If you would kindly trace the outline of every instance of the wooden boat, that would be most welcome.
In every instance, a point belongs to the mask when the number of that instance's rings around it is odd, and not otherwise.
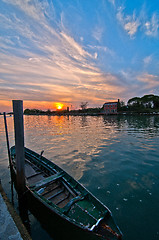
[[[122,234],[112,217],[111,211],[98,200],[84,187],[77,181],[55,164],[44,157],[36,153],[29,149],[25,148],[25,164],[26,186],[26,193],[30,210],[39,218],[43,220],[40,220],[47,225],[47,229],[51,229],[49,233],[53,232],[53,236],[57,235],[59,239],[65,239],[67,238],[71,240],[77,239],[98,240],[113,240],[122,239]],[[15,147],[11,147],[11,154],[13,165],[14,181],[16,187],[16,170],[15,159],[16,161]]]

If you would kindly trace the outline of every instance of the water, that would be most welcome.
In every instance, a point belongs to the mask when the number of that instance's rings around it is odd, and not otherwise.
[[[24,116],[25,128],[25,146],[39,153],[44,150],[44,156],[53,161],[60,166],[86,187],[99,199],[110,208],[116,221],[120,227],[124,235],[124,240],[159,240],[159,172],[159,149],[158,145],[159,135],[159,116],[109,116],[105,117],[101,116],[97,117],[87,116],[59,116]],[[0,118],[0,150],[1,154],[0,161],[0,176],[3,186],[10,198],[10,192],[8,163],[3,120],[2,115]],[[51,239],[32,215],[30,215],[32,235],[32,239]],[[10,145],[14,145],[13,121],[13,117],[7,117],[9,131]]]

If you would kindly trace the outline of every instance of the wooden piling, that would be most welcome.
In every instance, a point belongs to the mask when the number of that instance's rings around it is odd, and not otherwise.
[[[26,225],[29,220],[28,221],[28,217],[27,198],[25,192],[26,191],[25,182],[25,161],[24,142],[24,130],[23,111],[23,101],[21,100],[13,100],[13,106],[14,120],[15,140],[16,161],[16,183],[18,196],[19,210],[20,217],[21,217],[24,224]]]
[[[6,137],[7,147],[9,162],[10,171],[11,181],[11,187],[12,201],[13,206],[14,204],[14,198],[13,183],[13,169],[11,157],[10,152],[9,140],[8,133],[7,122],[6,118],[6,114],[5,112],[3,113],[4,117],[4,121],[5,129]]]
[[[24,192],[25,190],[25,169],[24,150],[24,132],[23,113],[23,101],[19,100],[13,100],[13,105],[14,121],[15,139],[16,160],[16,166],[17,180],[16,178],[17,184],[17,188],[19,193]]]

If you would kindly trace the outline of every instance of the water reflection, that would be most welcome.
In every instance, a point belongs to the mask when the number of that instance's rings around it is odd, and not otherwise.
[[[91,167],[89,163],[95,158],[102,156],[102,162],[97,166],[100,170],[102,165],[104,169],[105,160],[110,153],[119,158],[119,156],[124,157],[124,162],[129,158],[129,165],[131,161],[131,157],[126,155],[130,153],[132,155],[132,148],[137,147],[139,151],[145,149],[150,150],[152,147],[150,143],[143,143],[142,140],[138,142],[132,138],[132,140],[128,139],[129,135],[140,137],[141,136],[147,137],[158,136],[158,131],[157,124],[159,117],[155,116],[148,117],[142,116],[106,116],[102,117],[78,116],[29,116],[25,116],[26,145],[31,148],[35,149],[39,152],[44,148],[46,157],[51,159],[71,173],[78,181],[83,175],[84,171],[87,171]],[[40,137],[37,144],[35,132],[36,131]],[[125,144],[125,147],[130,140],[130,143],[127,147],[127,153],[123,149]],[[128,134],[123,139],[123,132],[127,132]],[[118,148],[118,153],[114,150]],[[143,134],[139,136],[139,132]]]
[[[89,125],[88,124],[87,117],[85,116],[81,116],[81,127],[85,127]]]
[[[120,116],[118,119],[118,120],[120,123],[119,128],[120,130],[124,130],[128,131],[129,134],[134,134],[137,132],[138,134],[139,130],[141,134],[142,133],[144,137],[153,137],[158,135],[159,125],[159,117],[158,115],[150,116],[138,115],[140,116]],[[127,127],[126,128],[126,129],[123,128]]]
[[[44,149],[44,156],[51,160],[66,170],[74,177],[82,183],[105,204],[112,210],[119,225],[123,231],[126,239],[132,240],[137,239],[143,240],[147,239],[156,240],[157,236],[159,216],[157,213],[158,206],[155,205],[159,200],[159,173],[158,175],[159,162],[158,158],[159,154],[158,142],[159,132],[159,116],[68,116],[24,116],[25,132],[25,145],[30,148],[39,153]],[[6,179],[8,163],[3,122],[3,118],[0,116],[0,127],[1,157],[0,161],[1,169],[1,178]],[[10,141],[10,145],[14,145],[13,121],[13,117],[8,117],[8,125]],[[150,217],[149,227],[149,231],[147,230],[146,223],[143,219],[149,222]],[[143,236],[139,237],[140,231],[144,232]]]

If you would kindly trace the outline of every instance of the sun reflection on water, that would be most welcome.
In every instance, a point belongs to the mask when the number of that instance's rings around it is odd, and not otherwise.
[[[45,151],[46,156],[56,163],[60,165],[65,167],[76,179],[80,179],[83,175],[83,172],[86,171],[93,156],[97,157],[105,146],[105,141],[108,148],[112,143],[115,138],[115,132],[117,126],[114,121],[113,127],[108,125],[106,127],[106,120],[103,121],[102,117],[97,118],[95,117],[88,117],[84,116],[80,117],[68,116],[25,116],[25,126],[26,144],[29,147],[39,151],[43,148]],[[39,145],[37,145],[36,139],[38,134],[38,140]],[[103,132],[103,128],[105,128],[105,132]],[[35,130],[37,134],[36,136]]]

